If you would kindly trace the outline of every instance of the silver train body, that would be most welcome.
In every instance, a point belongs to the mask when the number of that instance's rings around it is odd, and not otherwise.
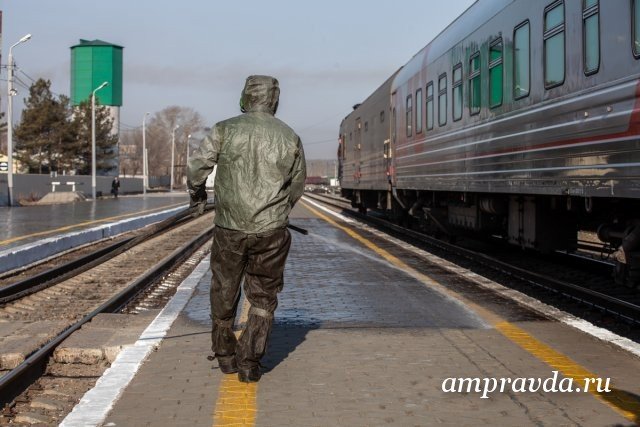
[[[598,229],[600,238],[616,247],[617,277],[620,282],[636,283],[640,267],[640,151],[640,21],[640,0],[481,0],[474,4],[347,116],[341,124],[339,146],[340,182],[343,194],[361,209],[385,209],[401,220],[452,235],[463,230],[487,234],[499,234],[518,246],[544,251],[576,248],[578,229]]]

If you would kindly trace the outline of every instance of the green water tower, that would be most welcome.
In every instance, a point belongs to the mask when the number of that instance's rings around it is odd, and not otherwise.
[[[85,40],[81,39],[79,44],[71,47],[71,101],[73,105],[77,106],[84,101],[90,100],[92,92],[105,82],[109,84],[96,92],[96,103],[108,107],[110,117],[113,121],[111,132],[114,135],[119,135],[120,123],[120,109],[122,105],[123,59],[123,47],[99,40]],[[119,166],[119,155],[118,146],[114,145],[113,150],[115,156],[110,168],[105,170],[97,170],[98,175],[109,175],[118,174]]]
[[[80,43],[71,47],[71,102],[77,106],[83,101],[90,99],[91,92],[106,81],[110,84],[99,91],[96,96],[100,104],[116,107],[122,106],[123,53],[123,47],[99,40],[85,40],[81,39]]]

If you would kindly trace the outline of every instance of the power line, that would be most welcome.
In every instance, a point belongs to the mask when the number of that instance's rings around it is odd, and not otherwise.
[[[36,83],[36,80],[30,76],[22,69],[16,65],[14,65],[17,70],[33,83]],[[29,90],[30,88],[27,84],[21,81],[19,77],[17,77],[14,73],[14,76],[15,80],[20,81],[25,89]],[[59,98],[62,96],[67,96],[65,95],[54,92],[50,90],[51,94],[56,96]]]
[[[20,68],[16,67],[20,72],[30,80],[35,83],[35,79],[34,79],[28,75]]]
[[[19,77],[15,76],[14,77],[14,83],[16,83],[23,88],[27,90],[31,89],[30,88],[27,84],[22,81]]]
[[[120,126],[123,126],[132,130],[135,129],[141,128],[141,125],[137,126],[133,126],[125,123],[124,122],[120,122]]]

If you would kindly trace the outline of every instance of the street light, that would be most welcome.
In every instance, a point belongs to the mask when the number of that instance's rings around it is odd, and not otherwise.
[[[187,137],[186,157],[185,168],[185,176],[188,176],[188,172],[189,156],[189,150],[190,146],[189,145],[191,137],[191,134],[188,134]]]
[[[12,117],[13,111],[12,100],[16,93],[13,88],[13,72],[14,64],[13,60],[12,49],[16,46],[27,41],[31,38],[31,34],[27,34],[9,48],[8,67],[8,93],[7,122],[8,126],[7,139],[8,163],[8,206],[12,206],[13,176],[13,140],[12,142],[13,134],[13,128]]]
[[[174,182],[174,162],[175,140],[175,131],[181,126],[176,124],[172,131],[172,139],[171,156],[171,160],[170,181],[170,192],[174,191],[173,190]]]
[[[92,117],[92,180],[92,197],[95,201],[96,197],[96,143],[95,120],[95,95],[97,91],[103,88],[109,84],[106,80],[98,87],[92,91],[91,99]]]
[[[147,164],[146,141],[146,126],[145,128],[146,117],[151,113],[146,112],[143,117],[142,128],[142,138],[143,146],[142,151],[143,151],[142,155],[143,165],[143,195],[146,195],[146,191],[148,186],[148,177]]]

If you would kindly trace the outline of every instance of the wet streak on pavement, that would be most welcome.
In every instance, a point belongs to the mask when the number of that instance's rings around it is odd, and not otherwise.
[[[298,219],[297,224],[309,230],[310,236],[293,235],[293,242],[285,274],[284,289],[279,298],[279,307],[276,313],[276,325],[299,326],[311,326],[317,328],[387,327],[392,328],[487,328],[474,314],[457,303],[428,288],[417,280],[383,260],[378,256],[360,245],[341,231],[321,220],[311,219]]]
[[[430,289],[407,274],[399,270],[366,249],[359,247],[357,243],[340,231],[320,220],[312,219],[299,219],[295,223],[310,230],[308,237],[292,232],[293,241],[286,267],[283,290],[279,295],[279,303],[275,318],[275,329],[280,327],[333,328],[486,328],[472,312],[446,297]],[[210,277],[210,272],[201,281],[195,296],[184,311],[188,317],[201,324],[210,325],[208,292]]]

